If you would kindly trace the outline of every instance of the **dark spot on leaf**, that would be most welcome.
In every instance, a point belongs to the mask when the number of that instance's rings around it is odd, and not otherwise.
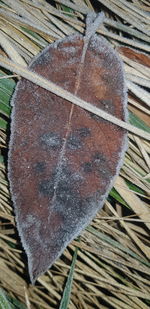
[[[70,135],[67,142],[67,148],[71,149],[72,150],[76,150],[81,148],[82,146],[81,138],[79,136],[75,135]]]
[[[77,189],[78,185],[79,187],[80,185],[83,180],[83,178],[77,172],[73,173],[65,166],[62,166],[60,175],[58,180],[58,175],[59,173],[57,168],[53,171],[52,176],[47,179],[43,180],[39,185],[39,191],[41,195],[47,196],[50,198],[52,198],[54,194],[54,192],[56,189],[56,198],[63,201],[65,203],[73,193],[72,193],[75,188]]]
[[[91,118],[97,121],[101,121],[101,117],[98,116],[90,112],[88,112]]]
[[[99,175],[103,175],[107,180],[109,179],[111,174],[112,174],[111,167],[109,164],[107,159],[105,155],[104,157],[104,154],[99,152],[95,152],[95,153],[92,158],[93,165],[95,170]]]
[[[51,149],[55,150],[61,148],[62,143],[62,139],[57,133],[51,132],[49,133],[43,134],[41,137],[41,142],[42,146],[44,146]]]
[[[113,104],[113,100],[111,99],[104,99],[106,100],[102,99],[101,98],[100,103],[104,105],[104,107],[108,108],[109,106]]]
[[[102,73],[101,78],[106,84],[110,84],[110,76],[107,74],[103,74]]]
[[[91,173],[93,170],[93,166],[91,162],[87,162],[82,165],[84,172],[89,173]]]
[[[90,112],[88,112],[88,113],[92,119],[96,120],[94,121],[101,123],[99,124],[106,123],[107,125],[108,121]],[[105,109],[101,107],[104,111]]]
[[[74,150],[80,149],[83,145],[82,137],[83,138],[84,138],[90,135],[90,129],[86,127],[82,127],[84,128],[80,128],[72,132],[68,138],[67,145],[68,148]]]
[[[95,153],[92,158],[92,159],[95,164],[100,164],[98,165],[103,164],[107,161],[107,160],[105,156],[101,153],[99,152],[95,152]]]
[[[41,161],[42,162],[38,162],[33,165],[34,171],[37,173],[43,173],[45,171],[46,167],[46,163]]]
[[[93,157],[94,160],[100,160],[102,158],[102,154],[99,152],[95,152],[94,156]]]
[[[109,166],[108,162],[103,153],[97,152],[97,150],[93,156],[92,155],[91,161],[87,162],[81,165],[81,167],[85,173],[89,174],[92,173],[96,174],[99,177],[103,176],[107,180],[109,180],[110,176],[112,173],[111,166]]]
[[[52,178],[51,179],[47,179],[40,182],[39,186],[39,190],[40,194],[44,195],[45,196],[50,196],[48,197],[52,198],[54,194],[54,182]]]
[[[113,104],[113,100],[112,99],[108,99],[104,100],[105,99],[101,100],[100,101],[101,107],[104,111],[108,112],[106,111],[109,111],[109,113],[115,114],[115,109]]]
[[[82,137],[86,137],[90,135],[91,134],[91,130],[89,129],[90,128],[84,127],[77,130],[78,131],[80,136]]]

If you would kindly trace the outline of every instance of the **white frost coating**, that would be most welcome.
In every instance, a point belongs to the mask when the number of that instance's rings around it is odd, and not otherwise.
[[[49,266],[50,267],[54,262],[62,253],[65,248],[68,244],[70,242],[89,224],[96,214],[98,210],[103,206],[104,202],[108,195],[118,174],[123,163],[125,152],[127,149],[127,132],[122,140],[121,150],[119,154],[118,164],[116,168],[116,172],[115,175],[110,182],[104,195],[101,196],[99,204],[95,210],[90,214],[88,212],[89,220],[86,218],[84,218],[81,223],[81,220],[79,226],[77,222],[73,222],[72,224],[76,224],[76,229],[71,237],[66,234],[66,238],[63,246],[61,250],[58,255],[54,259]],[[99,51],[100,47],[101,48],[107,52],[109,48],[109,52],[111,51],[116,58],[117,58],[120,65],[120,69],[123,76],[123,80],[124,84],[122,101],[124,112],[126,122],[128,118],[127,105],[127,88],[125,84],[125,78],[123,68],[123,64],[119,57],[113,49],[106,39],[93,35],[90,42],[91,46],[93,43],[93,48]],[[31,250],[28,245],[24,237],[23,228],[20,224],[18,218],[19,214],[19,210],[16,211],[16,217],[18,230],[22,241],[23,246],[28,256],[29,274],[33,284],[36,279],[32,275],[33,266],[33,262]],[[53,48],[57,48],[60,42],[68,42],[72,41],[76,38],[79,39],[83,39],[82,35],[75,34],[65,39],[62,39],[50,45]],[[12,146],[13,137],[15,130],[15,120],[14,116],[15,112],[15,105],[12,114],[12,119],[11,128],[12,132],[10,142],[10,148],[11,150]],[[31,67],[35,60],[39,58],[42,54],[46,52],[50,47],[48,46],[41,54],[34,58],[30,66]],[[35,218],[29,216],[26,227],[28,224],[32,226],[32,219],[35,223]],[[39,229],[40,225],[37,223],[37,229],[35,233],[35,237],[39,239]],[[17,95],[17,89],[14,94],[12,99],[12,103],[14,102]],[[12,198],[16,208],[16,198],[12,194]],[[107,51],[104,45],[105,43],[108,47]],[[8,170],[10,174],[10,168],[8,165]],[[17,88],[18,89],[20,83],[18,83]],[[43,273],[46,272],[44,268]],[[86,206],[90,207],[90,204]],[[10,149],[9,151],[9,156],[10,154]]]
[[[119,174],[120,169],[123,164],[125,153],[127,151],[128,145],[127,133],[125,133],[123,138],[122,141],[121,150],[119,154],[118,164],[116,168],[116,172],[114,176],[111,180],[106,190],[105,194],[102,195],[101,198],[100,202],[97,208],[93,213],[87,215],[90,217],[88,221],[87,218],[82,220],[82,223],[81,220],[79,226],[75,221],[74,224],[76,224],[76,229],[71,237],[68,235],[62,249],[61,250],[58,255],[54,259],[49,266],[49,269],[51,266],[55,261],[63,252],[66,247],[74,238],[78,236],[81,232],[91,221],[95,216],[97,212],[97,211],[101,209],[111,189],[112,188],[116,178]],[[125,118],[125,121],[128,121],[127,100],[127,87],[125,81],[125,76],[123,68],[123,63],[121,59],[120,59],[118,55],[107,41],[106,39],[99,37],[95,35],[94,34],[95,44],[97,39],[99,42],[99,44],[96,46],[98,50],[98,45],[101,47],[101,43],[107,43],[109,46],[113,54],[117,58],[120,65],[120,69],[123,77],[123,82],[124,86],[123,91],[123,96],[122,101]],[[30,259],[30,254],[28,258],[29,267],[29,271],[32,282],[33,282],[37,279],[35,277],[33,280],[32,273],[32,262]],[[93,207],[90,208],[93,209]],[[43,272],[44,273],[45,269]]]
[[[61,48],[61,52],[62,51],[68,54],[72,54],[73,57],[75,53],[76,55],[77,50],[78,49],[73,46],[70,47],[65,47]]]
[[[29,68],[33,67],[32,66],[36,61],[37,60],[43,55],[44,55],[50,48],[55,49],[53,48],[58,49],[59,45],[59,44],[63,42],[63,43],[74,42],[74,40],[78,39],[83,40],[83,36],[82,35],[78,33],[75,33],[71,35],[64,38],[62,38],[52,43],[47,45],[44,49],[45,50],[43,50],[34,57],[33,58],[31,62],[30,63]],[[71,47],[71,51],[74,53],[73,49],[72,48],[74,47]]]
[[[103,12],[97,14],[94,12],[92,12],[88,14],[86,20],[86,27],[85,38],[87,38],[89,40],[92,35],[94,35],[100,25],[101,24],[103,23],[105,16]]]
[[[36,222],[36,220],[35,216],[34,216],[30,214],[28,216],[27,214],[26,220],[27,221],[22,223],[22,228],[27,228],[31,226],[32,226],[32,224]]]

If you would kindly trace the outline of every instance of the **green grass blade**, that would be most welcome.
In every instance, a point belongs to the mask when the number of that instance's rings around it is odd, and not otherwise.
[[[0,129],[4,130],[6,131],[11,111],[10,103],[11,97],[13,93],[15,85],[16,85],[15,81],[11,78],[12,79],[7,78],[3,78],[7,75],[1,72],[0,73]]]
[[[5,130],[6,131],[8,123],[7,121],[0,117],[0,129]]]
[[[0,73],[0,85],[2,89],[7,90],[7,91],[11,96],[12,91],[13,91],[16,84],[16,82],[11,78],[5,78],[6,76],[9,77],[9,74],[8,76],[5,74],[1,72]]]
[[[74,254],[71,266],[68,277],[65,287],[59,309],[67,309],[68,307],[68,306],[70,299],[72,285],[73,279],[74,270],[77,257],[77,253],[78,249],[76,247]]]
[[[141,129],[149,133],[150,133],[150,127],[148,125],[147,126],[143,120],[142,122],[142,119],[138,117],[134,114],[131,112],[129,112],[129,120],[130,124],[131,124],[139,128],[140,129]]]
[[[0,309],[27,309],[27,307],[18,300],[12,297],[11,297],[5,293],[3,289],[0,289]]]
[[[116,201],[129,208],[129,207],[122,197],[120,195],[115,188],[112,188],[112,189],[109,194],[108,199],[109,201],[111,196],[114,200],[115,198],[115,202]]]
[[[7,298],[6,295],[2,289],[0,289],[0,309],[14,309],[14,305],[13,308],[10,304],[10,303]]]

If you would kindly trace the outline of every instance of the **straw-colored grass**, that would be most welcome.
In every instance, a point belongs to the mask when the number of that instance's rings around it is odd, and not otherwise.
[[[0,167],[1,173],[0,184],[1,188],[0,197],[0,214],[1,220],[0,239],[0,284],[2,289],[0,293],[0,309],[9,308],[46,309],[50,308],[89,309],[95,308],[136,309],[148,309],[150,305],[150,218],[149,200],[150,196],[150,146],[147,140],[129,132],[129,148],[126,154],[124,164],[111,192],[102,210],[80,236],[70,244],[61,257],[56,262],[53,267],[37,280],[35,286],[29,285],[26,257],[18,236],[15,221],[13,207],[11,202],[7,177],[7,153],[9,136],[10,108],[9,102],[16,82],[20,77],[12,71],[7,71],[2,63],[0,74],[0,140],[1,146]],[[85,25],[85,15],[91,10],[104,11],[106,18],[103,25],[99,28],[98,33],[105,36],[118,51],[123,59],[129,91],[128,107],[130,114],[129,120],[131,124],[149,132],[150,114],[150,59],[147,55],[150,51],[150,4],[148,0],[97,0],[93,1],[87,0],[59,0],[55,1],[35,0],[2,0],[0,4],[0,39],[1,45],[0,56],[8,58],[19,65],[26,66],[36,54],[48,44],[58,39],[77,31],[83,33]],[[137,50],[139,53],[140,63],[135,56],[131,58],[121,52],[120,45]],[[71,296],[69,303],[70,288]]]

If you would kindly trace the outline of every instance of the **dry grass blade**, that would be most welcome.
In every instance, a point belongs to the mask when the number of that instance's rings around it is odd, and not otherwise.
[[[1,222],[0,239],[0,263],[1,267],[0,278],[1,287],[5,290],[5,295],[0,294],[0,302],[2,296],[9,308],[14,301],[16,308],[25,309],[39,309],[58,308],[62,297],[64,288],[69,271],[75,247],[78,247],[78,256],[75,267],[71,298],[68,308],[73,309],[79,308],[84,309],[100,308],[119,309],[123,308],[148,309],[150,305],[150,254],[149,250],[150,244],[149,232],[150,226],[150,211],[149,207],[150,191],[150,146],[148,141],[129,133],[129,148],[121,171],[103,209],[96,217],[88,228],[83,232],[78,241],[74,240],[49,271],[38,279],[35,286],[31,286],[29,282],[26,257],[20,243],[15,224],[13,208],[11,203],[7,178],[7,152],[9,136],[10,110],[9,101],[16,83],[16,76],[12,75],[13,70],[8,66],[10,72],[1,67],[0,76],[0,140],[2,153],[0,157],[0,214]],[[77,31],[83,33],[85,16],[89,10],[104,11],[106,16],[103,26],[99,28],[98,32],[106,37],[118,51],[123,60],[129,89],[129,119],[131,124],[150,133],[149,122],[149,92],[150,82],[149,53],[150,49],[149,44],[150,8],[148,0],[129,1],[125,0],[98,0],[94,1],[86,0],[76,0],[72,2],[68,0],[50,2],[43,0],[2,0],[0,4],[0,35],[1,45],[0,56],[8,61],[7,57],[25,67],[37,53],[49,43]],[[121,52],[122,47],[128,47],[128,51]]]
[[[128,130],[133,133],[150,141],[150,134],[139,129],[125,122],[124,122],[117,118],[109,114],[87,102],[67,91],[53,83],[47,80],[33,72],[32,72],[24,67],[18,65],[0,56],[0,63],[4,68],[9,69],[13,72],[20,74],[22,77],[26,78],[31,81],[47,90],[48,90],[57,95],[81,107],[90,112],[94,113],[94,114],[99,116],[104,119],[109,121],[119,126]]]

